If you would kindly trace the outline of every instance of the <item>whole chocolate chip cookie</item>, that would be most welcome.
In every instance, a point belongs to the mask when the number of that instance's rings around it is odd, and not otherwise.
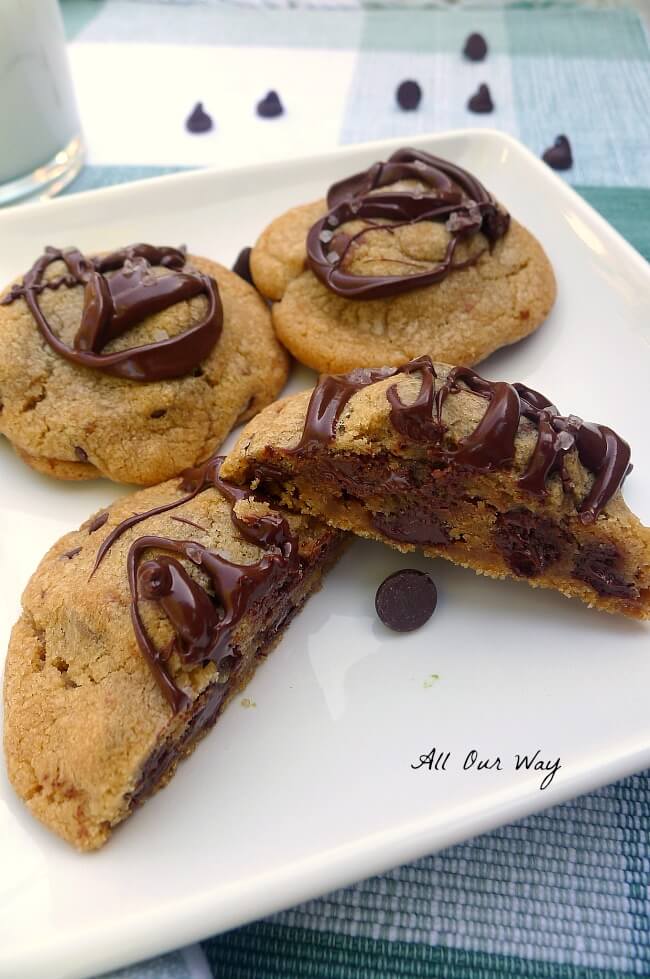
[[[85,479],[104,476],[117,481],[154,485],[204,458],[219,446],[236,422],[248,419],[275,397],[287,379],[288,359],[274,335],[266,305],[250,285],[221,265],[174,248],[138,244],[110,253],[87,257],[75,249],[47,249],[24,276],[8,287],[0,297],[0,429],[24,461],[37,470],[62,479]]]
[[[241,691],[338,554],[343,536],[316,519],[284,513],[222,481],[218,457],[172,481],[123,498],[53,545],[24,590],[22,615],[13,629],[6,663],[4,687],[4,743],[10,782],[36,818],[81,850],[101,847],[115,827],[172,777],[178,763],[217,720],[227,703]]]
[[[539,242],[509,215],[475,177],[459,167],[421,151],[405,149],[364,172],[332,185],[325,200],[297,207],[276,219],[260,236],[251,255],[251,269],[256,286],[268,298],[276,301],[271,314],[278,337],[297,359],[319,371],[343,371],[362,366],[396,364],[425,353],[438,360],[471,364],[533,332],[545,319],[555,300],[555,280],[551,266]]]

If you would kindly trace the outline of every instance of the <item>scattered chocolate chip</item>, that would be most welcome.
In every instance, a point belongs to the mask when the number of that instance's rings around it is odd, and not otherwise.
[[[270,90],[264,98],[257,103],[256,110],[259,117],[266,118],[273,118],[283,114],[284,108],[276,91]]]
[[[105,524],[108,519],[109,514],[108,511],[100,512],[96,517],[95,516],[88,526],[88,534],[92,534],[99,529]]]
[[[493,111],[494,107],[490,91],[487,84],[480,84],[476,93],[470,97],[467,104],[467,108],[474,113],[489,113]]]
[[[553,145],[544,151],[541,158],[552,168],[558,170],[565,170],[571,168],[573,164],[571,146],[568,139],[564,134],[557,136]]]
[[[163,409],[158,409],[151,412],[150,417],[152,419],[158,419],[164,417],[166,414],[166,409],[162,408]]]
[[[232,271],[253,286],[253,281],[250,268],[250,263],[251,247],[246,247],[241,250],[232,267]]]
[[[81,546],[74,548],[67,551],[63,552],[61,556],[68,559],[71,559],[77,555],[82,550]]]
[[[463,50],[465,57],[473,61],[481,61],[486,57],[488,50],[487,42],[483,36],[479,33],[472,33],[467,38]]]
[[[213,129],[213,121],[210,115],[206,113],[201,102],[198,102],[186,120],[186,129],[190,132],[196,134],[207,132]]]
[[[406,80],[401,82],[396,91],[396,99],[401,109],[408,111],[417,109],[422,97],[422,91],[420,86],[417,81],[411,80]]]
[[[414,569],[404,569],[394,573],[386,578],[379,587],[376,594],[375,605],[378,616],[387,627],[397,632],[410,632],[422,626],[433,615],[437,602],[437,588],[429,575]]]
[[[74,451],[76,456],[79,461],[84,463],[88,462],[88,456],[84,449],[79,446],[75,446]]]
[[[198,365],[192,372],[194,377],[199,377],[203,376],[204,372],[202,368]]]

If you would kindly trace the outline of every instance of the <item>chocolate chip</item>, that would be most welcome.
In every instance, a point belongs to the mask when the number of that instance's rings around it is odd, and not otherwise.
[[[621,554],[613,544],[602,542],[582,545],[573,570],[573,576],[591,586],[599,595],[612,596],[625,599],[634,599],[639,597],[639,591],[635,584],[625,580],[621,570],[622,560]]]
[[[486,57],[488,50],[487,42],[483,36],[479,33],[472,33],[467,38],[463,50],[465,57],[473,61],[481,61]]]
[[[401,109],[408,111],[417,109],[420,103],[422,96],[422,91],[420,86],[417,81],[411,80],[406,80],[401,82],[396,91],[396,99]]]
[[[162,408],[161,409],[157,409],[150,413],[150,419],[158,419],[164,417],[166,414],[166,409]]]
[[[232,267],[232,271],[253,286],[253,281],[250,268],[250,263],[251,247],[246,247],[241,250]]]
[[[371,523],[383,534],[393,540],[424,545],[443,545],[449,543],[449,536],[446,524],[439,515],[429,509],[419,500],[415,505],[406,507],[398,512],[381,513],[381,512],[371,514]]]
[[[224,700],[230,691],[228,682],[211,684],[192,704],[190,710],[191,719],[180,737],[175,739],[169,737],[159,743],[142,766],[139,777],[130,799],[129,808],[133,809],[141,804],[161,782],[164,776],[179,758],[186,754],[186,747],[205,730],[209,729],[216,721]]]
[[[557,561],[562,555],[568,536],[560,526],[548,518],[541,517],[526,509],[517,509],[498,514],[494,529],[495,540],[504,557],[505,562],[516,576],[530,578],[543,573],[547,567]]]
[[[490,91],[487,84],[480,84],[476,93],[470,97],[467,104],[467,108],[474,113],[489,113],[493,111],[494,107]]]
[[[74,451],[77,458],[80,462],[84,463],[88,462],[88,456],[84,449],[79,446],[75,446]]]
[[[404,569],[394,573],[386,578],[379,587],[376,594],[375,605],[378,616],[387,627],[397,632],[410,632],[422,626],[433,615],[437,602],[437,588],[429,575],[414,569]]]
[[[566,170],[572,167],[573,161],[571,147],[568,138],[562,134],[557,136],[553,145],[544,151],[541,158],[552,168],[558,170]]]
[[[213,121],[210,115],[204,111],[202,102],[198,102],[186,120],[185,126],[188,131],[195,134],[203,133],[212,130],[213,126]]]
[[[257,103],[256,110],[259,117],[266,118],[273,118],[283,114],[284,108],[276,91],[270,90],[264,98]]]

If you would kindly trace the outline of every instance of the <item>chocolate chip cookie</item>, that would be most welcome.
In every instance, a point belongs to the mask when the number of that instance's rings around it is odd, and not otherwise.
[[[60,479],[87,479],[99,476],[145,485],[161,482],[217,449],[235,423],[251,417],[278,394],[287,376],[288,358],[274,336],[266,304],[251,286],[220,265],[175,248],[138,244],[107,254],[87,257],[77,250],[48,248],[25,275],[0,296],[0,429],[29,466]]]
[[[524,385],[488,381],[470,368],[444,365],[423,357],[395,368],[358,369],[346,375],[324,375],[313,392],[304,392],[269,406],[248,425],[222,467],[225,477],[267,493],[270,499],[307,514],[321,517],[335,527],[383,541],[404,552],[416,548],[493,577],[509,577],[577,597],[590,606],[636,618],[650,618],[650,532],[626,506],[620,488],[630,468],[630,447],[612,428],[561,414],[548,398]]]
[[[396,365],[424,353],[446,362],[474,364],[501,347],[527,336],[543,323],[555,300],[555,280],[551,266],[539,242],[509,215],[477,179],[462,168],[418,150],[401,149],[388,160],[331,186],[326,199],[295,208],[275,220],[260,236],[251,254],[251,268],[256,287],[275,304],[271,313],[278,337],[297,359],[319,371],[345,371],[362,366]]]
[[[123,498],[60,540],[46,555],[24,591],[22,615],[12,631],[5,672],[5,749],[10,780],[35,817],[81,850],[101,847],[114,827],[171,778],[180,759],[189,753],[247,681],[338,555],[343,536],[314,518],[282,513],[220,478],[218,456],[183,477]]]

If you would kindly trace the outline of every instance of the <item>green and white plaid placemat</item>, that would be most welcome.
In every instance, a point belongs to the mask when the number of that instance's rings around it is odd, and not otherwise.
[[[507,130],[539,154],[562,131],[572,140],[575,164],[566,179],[650,259],[650,49],[642,15],[650,13],[649,0],[599,0],[592,9],[569,2],[491,4],[478,0],[463,6],[438,0],[369,8],[356,0],[267,0],[62,0],[74,71],[89,148],[89,165],[68,192],[206,164],[229,165],[329,148],[339,143],[485,124]],[[113,974],[112,979],[407,979],[615,979],[650,975],[650,778],[642,774],[583,798],[255,924]],[[418,112],[401,114],[394,104],[395,87],[404,78],[417,78],[425,93]],[[183,120],[198,100],[215,120],[214,132],[197,138],[184,131]],[[473,116],[464,106],[479,82],[488,82],[497,110],[488,117]],[[258,120],[253,107],[269,88],[278,90],[287,111],[279,120]],[[490,57],[476,65],[459,55],[466,35],[479,30],[489,42]],[[135,100],[146,100],[147,114],[127,111]]]

